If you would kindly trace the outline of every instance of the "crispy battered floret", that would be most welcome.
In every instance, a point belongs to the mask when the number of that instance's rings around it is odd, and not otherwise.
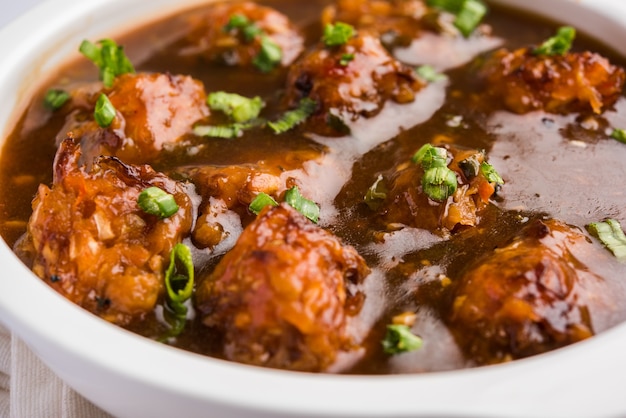
[[[33,203],[33,213],[29,222],[23,250],[32,252],[34,259],[32,268],[35,273],[68,299],[111,322],[124,325],[152,311],[163,288],[164,269],[172,247],[188,234],[191,226],[191,203],[181,184],[177,183],[147,166],[129,166],[113,157],[103,157],[95,161],[89,172],[79,165],[80,147],[69,137],[61,145],[57,153],[54,168],[54,180],[51,188],[41,184]],[[179,207],[178,212],[166,219],[144,213],[138,206],[137,199],[140,191],[154,185],[173,195]]]
[[[333,363],[339,351],[352,349],[353,344],[348,329],[349,316],[355,309],[350,307],[352,299],[346,288],[346,282],[358,283],[370,272],[364,261],[352,247],[342,245],[336,237],[312,223],[294,209],[284,203],[277,207],[266,208],[253,223],[246,228],[233,249],[225,255],[212,273],[200,284],[196,294],[198,307],[205,325],[223,335],[223,354],[227,359],[256,365],[301,371],[322,371]]]
[[[335,3],[325,8],[322,15],[322,24],[338,22],[343,22],[351,24],[360,30],[364,30],[377,34],[384,39],[388,39],[390,44],[407,46],[413,39],[418,37],[424,28],[421,19],[428,13],[428,9],[422,0],[337,0]]]
[[[458,185],[456,191],[443,202],[438,202],[430,199],[423,189],[422,180],[424,173],[423,168],[412,162],[408,162],[395,168],[386,181],[388,190],[384,201],[378,210],[378,214],[386,225],[390,228],[397,224],[434,231],[441,230],[452,231],[458,226],[476,226],[480,220],[480,212],[488,205],[490,197],[494,194],[496,184],[488,180],[480,169],[469,170],[461,168],[467,161],[471,161],[476,168],[486,160],[484,154],[475,150],[465,150],[449,147],[448,151],[453,157],[447,167],[456,174]]]
[[[212,61],[222,62],[228,65],[246,67],[259,67],[254,61],[263,53],[264,43],[269,41],[280,49],[281,56],[278,64],[285,67],[290,65],[303,51],[304,43],[303,37],[299,31],[289,20],[285,15],[273,9],[250,2],[212,5],[203,13],[194,14],[190,23],[191,29],[182,52],[183,55],[198,55],[206,57]],[[241,26],[229,24],[233,16],[241,21]],[[256,29],[247,29],[251,24]]]
[[[509,110],[521,114],[537,110],[561,114],[573,112],[588,112],[601,113],[612,106],[621,95],[625,74],[622,68],[611,65],[607,59],[595,53],[589,52],[576,53],[572,52],[562,55],[534,55],[531,48],[522,48],[511,52],[505,49],[498,50],[486,62],[482,71],[485,79],[487,93]]]
[[[548,220],[535,222],[527,227],[507,246],[500,248],[468,269],[460,278],[448,322],[457,340],[468,356],[480,364],[493,363],[525,357],[558,348],[584,339],[594,334],[586,302],[594,294],[588,294],[585,280],[598,281],[570,252],[572,246],[586,244],[585,236],[580,232],[558,221]]]
[[[413,70],[393,58],[384,48],[376,36],[365,33],[357,32],[356,36],[352,37],[343,45],[329,47],[321,42],[291,67],[288,75],[286,96],[289,107],[296,107],[300,100],[307,97],[317,102],[318,106],[314,116],[308,120],[307,127],[314,132],[327,135],[336,135],[338,131],[334,124],[357,119],[361,117],[372,117],[379,113],[388,99],[402,104],[414,101],[416,92],[422,88],[421,82],[417,79]]]
[[[156,73],[141,73],[139,74],[126,74],[116,77],[112,87],[101,89],[100,83],[73,92],[73,102],[76,109],[70,114],[64,127],[59,134],[59,142],[71,131],[74,137],[80,140],[85,160],[88,161],[100,155],[115,155],[128,164],[142,164],[152,162],[166,146],[174,146],[182,140],[185,134],[192,132],[193,124],[209,114],[204,87],[202,83],[190,77]],[[102,128],[94,121],[93,114],[96,102],[101,93],[106,94],[116,111],[116,117],[109,127]]]

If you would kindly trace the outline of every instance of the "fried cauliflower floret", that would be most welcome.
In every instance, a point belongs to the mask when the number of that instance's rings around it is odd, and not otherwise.
[[[233,249],[223,257],[213,272],[197,287],[196,300],[204,324],[222,335],[223,346],[222,353],[227,359],[255,365],[302,371],[322,371],[332,364],[340,351],[350,350],[354,344],[348,331],[348,325],[353,308],[349,308],[352,298],[346,288],[347,283],[358,283],[370,272],[364,261],[352,247],[342,245],[335,236],[315,225],[294,209],[284,203],[279,206],[265,209],[254,222],[246,228]]]
[[[79,165],[80,147],[69,137],[61,144],[55,160],[53,184],[51,188],[41,184],[32,205],[33,213],[29,221],[26,237],[23,241],[34,256],[32,270],[58,292],[73,302],[111,322],[124,325],[151,312],[163,290],[163,277],[171,249],[189,233],[191,225],[191,203],[182,186],[147,166],[129,166],[113,157],[103,157],[94,162],[90,171]],[[156,186],[173,195],[179,207],[175,214],[165,219],[144,213],[138,206],[137,199],[141,191],[152,186]]]
[[[276,10],[250,2],[243,3],[210,5],[205,12],[194,14],[190,22],[191,29],[185,41],[185,45],[181,53],[185,55],[198,55],[233,66],[249,67],[254,66],[261,69],[255,62],[263,52],[265,42],[269,42],[280,49],[280,58],[277,64],[285,67],[290,65],[303,51],[304,39],[302,35],[286,16]],[[233,24],[232,18],[241,22],[241,26]]]
[[[208,116],[209,110],[206,101],[206,94],[202,83],[188,76],[181,76],[157,73],[140,73],[117,76],[111,88],[104,88],[98,83],[79,89],[73,93],[73,104],[76,108],[68,117],[65,125],[58,136],[59,143],[71,131],[74,137],[80,140],[85,160],[88,161],[100,155],[109,155],[118,157],[127,164],[142,164],[149,163],[156,159],[164,147],[173,147],[180,143],[186,134],[191,133],[194,123]],[[110,126],[105,128],[99,126],[95,121],[93,115],[96,102],[100,94],[106,94],[116,111],[116,116]]]
[[[522,48],[511,52],[505,49],[498,50],[486,62],[482,71],[488,95],[501,102],[506,109],[519,114],[540,110],[550,113],[563,114],[573,112],[593,112],[599,114],[612,106],[621,95],[625,77],[624,70],[611,64],[608,60],[596,53],[588,52],[575,53],[571,52],[564,55],[534,55],[532,49]]]
[[[462,226],[476,226],[480,221],[480,213],[488,204],[491,197],[494,193],[496,184],[489,181],[479,169],[474,168],[474,173],[462,168],[468,160],[477,167],[485,161],[484,153],[474,150],[468,150],[449,147],[448,152],[453,157],[447,167],[456,174],[458,185],[456,191],[444,201],[438,202],[431,199],[423,190],[422,183],[424,172],[422,167],[412,162],[407,162],[396,167],[385,179],[388,190],[384,201],[378,209],[378,216],[387,227],[392,227],[397,224],[433,231],[443,230],[450,231]]]
[[[288,72],[286,98],[288,107],[296,107],[302,98],[309,98],[317,102],[317,108],[312,118],[307,121],[307,127],[314,132],[325,135],[336,135],[338,131],[334,125],[364,117],[368,118],[374,116],[380,112],[386,101],[391,100],[401,104],[413,102],[416,94],[423,86],[412,69],[393,58],[384,48],[377,37],[363,32],[358,32],[343,45],[328,47],[322,42],[293,65]]]
[[[479,364],[494,363],[525,357],[555,349],[590,337],[594,334],[586,301],[594,294],[588,281],[599,281],[598,277],[591,274],[570,252],[572,246],[589,245],[582,233],[558,221],[549,220],[535,222],[527,227],[507,246],[499,248],[467,270],[459,280],[448,322],[457,340],[468,356]]]
[[[427,14],[429,10],[422,0],[338,0],[333,4],[325,8],[322,15],[322,24],[338,22],[348,23],[359,29],[375,33],[384,38],[391,38],[393,44],[407,45],[414,39],[418,37],[424,28],[421,19]]]

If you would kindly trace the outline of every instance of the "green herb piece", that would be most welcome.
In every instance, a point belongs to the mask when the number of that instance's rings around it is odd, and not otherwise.
[[[193,133],[198,136],[231,139],[237,138],[243,135],[244,131],[256,127],[265,125],[265,120],[261,119],[253,119],[247,122],[227,124],[228,125],[197,125],[193,127]]]
[[[97,123],[100,127],[104,128],[108,127],[112,123],[116,116],[116,110],[108,98],[105,94],[100,94],[95,106],[94,114],[94,118]]]
[[[426,5],[433,7],[439,8],[455,15],[454,25],[461,33],[464,37],[468,37],[478,26],[488,11],[487,6],[481,0],[428,0]]]
[[[379,175],[377,179],[373,184],[368,190],[365,195],[364,200],[370,209],[375,210],[379,208],[382,201],[386,199],[387,195],[387,189],[383,180],[383,176]]]
[[[79,50],[82,54],[93,62],[100,69],[100,79],[106,87],[111,87],[115,78],[120,75],[135,72],[133,65],[125,54],[122,46],[118,46],[112,39],[104,39],[97,42],[99,46],[85,39],[81,44]]]
[[[460,11],[456,15],[454,23],[455,27],[462,33],[465,38],[469,37],[483,19],[487,12],[487,7],[481,1],[475,0],[467,0],[464,1]]]
[[[387,354],[393,355],[417,350],[421,348],[423,343],[422,339],[412,333],[407,325],[391,324],[393,325],[387,325],[387,331],[384,340],[382,341],[383,351]]]
[[[224,31],[229,32],[235,30],[240,30],[244,37],[246,43],[251,43],[255,38],[260,37],[260,50],[253,60],[253,64],[261,71],[266,73],[271,71],[281,62],[283,54],[281,47],[270,38],[265,31],[258,27],[255,23],[250,21],[246,16],[239,14],[235,14],[230,17],[229,21],[223,28]]]
[[[577,32],[572,26],[563,26],[558,29],[556,35],[548,39],[532,51],[534,55],[546,55],[550,56],[559,55],[565,55],[570,49]]]
[[[303,197],[297,187],[293,187],[285,193],[285,202],[301,213],[310,220],[315,223],[317,223],[319,219],[320,209],[318,205],[314,202]]]
[[[349,65],[348,64],[353,60],[354,60],[354,54],[350,53],[343,53],[339,61],[339,64],[344,67]]]
[[[347,43],[355,34],[355,30],[353,26],[342,22],[338,22],[334,24],[326,24],[323,35],[322,40],[326,46],[330,47],[343,45]]]
[[[421,65],[415,69],[416,74],[422,79],[427,82],[430,83],[446,79],[447,78],[444,74],[440,73],[433,67],[429,65]]]
[[[268,205],[274,206],[278,206],[278,203],[269,195],[261,191],[249,205],[249,210],[253,213],[257,215]]]
[[[608,219],[602,222],[592,223],[587,226],[587,230],[593,235],[597,237],[618,259],[622,261],[626,260],[626,236],[623,231],[619,222],[613,219]]]
[[[222,29],[226,32],[230,32],[230,31],[239,29],[244,36],[246,42],[250,42],[257,36],[263,33],[262,29],[252,22],[244,15],[239,14],[235,14],[230,17],[229,22]]]
[[[175,245],[170,254],[170,263],[165,275],[166,299],[165,305],[166,311],[166,318],[170,324],[171,328],[167,336],[172,337],[179,335],[183,330],[187,320],[187,315],[188,309],[185,304],[192,296],[194,284],[194,269],[191,251],[186,245],[180,243]]]
[[[458,186],[456,174],[447,167],[437,166],[426,170],[422,179],[422,186],[423,190],[430,199],[439,202],[443,202],[447,200],[449,196],[453,195]]]
[[[611,134],[611,138],[615,139],[618,141],[626,144],[626,130],[622,129],[614,129]]]
[[[179,207],[175,201],[174,196],[157,187],[148,187],[139,194],[137,201],[139,207],[146,213],[164,218],[170,217],[178,211]]]
[[[262,34],[261,43],[261,50],[253,60],[253,64],[262,72],[266,73],[272,70],[281,62],[282,56],[282,50],[279,45],[275,43],[272,39]]]
[[[504,184],[504,180],[502,178],[492,165],[484,161],[480,166],[480,171],[485,177],[489,183]]]
[[[268,122],[268,126],[277,134],[281,134],[290,130],[310,117],[315,111],[317,107],[317,102],[309,98],[305,98],[300,101],[298,106],[296,109],[286,112],[279,120],[272,122]]]
[[[223,112],[236,122],[245,122],[257,118],[261,110],[264,106],[264,103],[260,97],[255,97],[251,99],[234,93],[228,93],[221,91],[209,94],[207,98],[207,105],[213,110],[218,110]]]
[[[46,93],[44,99],[44,105],[47,109],[52,110],[57,110],[61,108],[71,97],[69,93],[63,90],[59,89],[49,89]]]
[[[431,168],[436,167],[447,167],[447,149],[440,147],[435,147],[429,144],[425,144],[413,155],[412,160],[415,164],[420,164],[425,171]]]

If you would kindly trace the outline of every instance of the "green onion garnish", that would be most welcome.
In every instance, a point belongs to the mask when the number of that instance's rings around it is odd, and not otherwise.
[[[272,70],[281,62],[282,56],[282,50],[279,45],[275,43],[272,39],[262,34],[261,43],[261,50],[253,60],[253,64],[262,72],[266,73]]]
[[[243,35],[246,42],[252,42],[255,38],[260,37],[261,50],[253,60],[253,64],[262,72],[269,72],[277,66],[282,61],[282,50],[279,45],[274,42],[266,33],[253,22],[250,21],[246,16],[239,14],[235,14],[230,17],[229,21],[223,28],[224,31],[229,32],[235,30],[240,30]]]
[[[429,65],[421,65],[415,69],[416,74],[423,80],[430,83],[446,79],[447,78],[444,74],[440,73],[433,67]]]
[[[349,39],[353,37],[355,33],[354,27],[348,24],[342,22],[338,22],[334,24],[326,24],[323,35],[322,40],[326,46],[330,47],[343,45],[347,43]]]
[[[241,123],[235,123],[224,125],[197,125],[193,127],[193,133],[198,136],[231,139],[237,138],[243,135],[244,131],[256,127],[265,125],[265,120],[261,119],[254,119],[247,122]]]
[[[386,354],[393,355],[417,350],[421,348],[423,343],[421,338],[411,333],[410,328],[406,325],[393,324],[391,325],[387,325],[387,331],[385,337],[382,342],[383,350]]]
[[[278,206],[278,203],[269,195],[261,191],[249,205],[249,210],[253,213],[257,215],[268,205],[274,206]]]
[[[488,11],[487,7],[481,0],[428,0],[426,5],[433,7],[439,8],[455,15],[454,25],[461,33],[464,37],[468,37],[480,23]]]
[[[137,201],[139,207],[146,213],[164,218],[170,217],[178,211],[179,207],[175,201],[174,196],[157,187],[150,187],[143,190],[139,195]]]
[[[309,98],[304,98],[299,103],[296,109],[286,112],[279,120],[272,122],[268,122],[268,125],[277,135],[288,131],[292,129],[297,125],[303,122],[314,113],[317,107],[317,102]]]
[[[364,200],[370,209],[375,210],[379,207],[383,200],[385,200],[387,196],[387,189],[383,180],[383,176],[379,175],[377,179],[373,184],[367,191],[365,197],[364,195]]]
[[[440,147],[435,147],[429,144],[425,144],[413,155],[412,160],[415,164],[421,165],[425,171],[431,168],[436,167],[447,167],[447,149]]]
[[[492,165],[484,161],[480,166],[480,171],[485,177],[489,183],[504,184],[504,180],[502,178]]]
[[[47,109],[52,110],[57,110],[61,108],[71,97],[69,93],[63,90],[59,89],[51,89],[46,92],[44,99],[44,105]]]
[[[614,129],[611,134],[611,138],[615,139],[618,141],[626,144],[626,130],[622,129]]]
[[[102,93],[99,97],[96,103],[94,113],[94,118],[97,123],[100,127],[104,128],[108,127],[112,123],[116,116],[116,110],[106,95]]]
[[[118,46],[112,39],[104,39],[97,42],[99,46],[85,39],[81,44],[79,50],[82,54],[93,62],[100,69],[100,79],[106,87],[111,87],[115,78],[119,75],[136,72],[133,65],[125,54],[122,46]]]
[[[344,67],[348,66],[348,65],[354,58],[355,57],[353,53],[343,53],[339,61],[339,64]]]
[[[249,98],[233,93],[228,93],[221,91],[209,94],[207,98],[207,105],[213,110],[218,110],[223,112],[233,120],[236,122],[246,122],[257,117],[264,106],[264,103],[260,97]]]
[[[608,219],[602,222],[592,223],[587,226],[587,230],[596,237],[620,260],[626,260],[626,236],[623,231],[619,222],[613,219]]]
[[[247,42],[251,42],[255,37],[263,32],[260,28],[253,23],[244,15],[238,14],[233,14],[230,18],[227,24],[223,28],[224,32],[229,32],[233,30],[240,29]]]
[[[577,32],[572,26],[563,26],[558,29],[556,35],[548,39],[532,51],[534,55],[546,55],[550,56],[557,55],[565,55],[570,49]]]
[[[430,199],[439,202],[443,202],[448,199],[449,196],[453,195],[457,188],[457,178],[455,172],[446,167],[437,166],[426,170],[422,179],[422,186],[423,190]]]
[[[314,202],[303,197],[297,187],[293,187],[285,193],[285,202],[301,213],[310,220],[315,223],[317,223],[319,219],[320,209],[318,205]]]
[[[170,254],[170,263],[165,275],[165,284],[167,297],[165,304],[167,313],[166,318],[170,324],[171,328],[166,337],[173,337],[179,335],[182,331],[186,323],[188,309],[185,302],[191,298],[193,292],[194,282],[194,269],[191,251],[186,245],[180,243],[175,245]]]

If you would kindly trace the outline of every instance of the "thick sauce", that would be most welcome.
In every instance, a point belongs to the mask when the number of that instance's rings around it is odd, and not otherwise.
[[[302,152],[322,155],[293,169],[308,197],[321,206],[320,225],[357,250],[371,271],[362,282],[348,286],[349,291],[360,294],[362,305],[350,323],[349,331],[360,343],[358,349],[342,351],[326,371],[369,374],[426,372],[455,369],[509,359],[506,355],[485,361],[479,347],[467,348],[468,333],[485,331],[461,330],[451,314],[462,277],[477,260],[492,257],[494,248],[505,248],[536,221],[557,220],[586,236],[585,246],[566,249],[586,278],[583,320],[595,334],[626,320],[626,264],[619,263],[600,243],[585,232],[585,225],[611,217],[626,225],[626,193],[622,179],[626,178],[626,146],[608,136],[611,127],[626,127],[626,102],[622,96],[615,105],[600,114],[586,112],[551,114],[538,111],[518,115],[484,99],[483,81],[477,76],[482,62],[496,48],[514,49],[540,43],[555,32],[556,24],[492,7],[484,22],[493,29],[489,36],[445,42],[431,33],[412,45],[394,48],[395,57],[409,65],[431,64],[445,73],[447,79],[430,83],[416,93],[415,101],[403,105],[389,100],[378,115],[349,122],[351,134],[344,137],[323,137],[299,127],[279,137],[268,130],[255,130],[235,139],[200,138],[187,133],[187,146],[165,149],[149,165],[174,179],[186,178],[193,170],[206,165],[230,166],[285,159]],[[406,162],[426,142],[482,150],[505,181],[481,213],[478,225],[444,232],[412,227],[386,228],[362,199],[379,175],[387,175]],[[35,98],[4,145],[0,165],[0,232],[9,245],[15,246],[26,231],[32,211],[31,203],[40,184],[52,184],[52,166],[67,113],[48,111],[41,103],[49,86],[68,88],[98,79],[92,64],[82,60],[60,69]],[[207,92],[226,91],[250,97],[261,96],[266,103],[264,116],[271,119],[282,112],[288,68],[278,68],[267,75],[247,68],[230,67],[193,56],[179,55],[192,10],[116,38],[139,72],[157,72],[188,75],[202,82]],[[315,0],[304,2],[279,0],[259,2],[283,12],[305,35],[305,45],[314,45],[321,36],[320,11],[331,1]],[[384,354],[380,343],[393,316],[406,312],[417,314],[410,329],[424,340],[421,350],[394,356]],[[198,314],[180,335],[168,343],[188,350],[222,358],[221,334],[209,331]],[[188,237],[184,242],[192,247],[198,281],[206,280],[224,253],[232,246],[243,225],[236,219],[229,239],[213,248],[196,248]],[[124,326],[149,338],[159,338],[164,330],[157,313]],[[623,65],[624,60],[580,36],[575,42],[574,51],[592,50],[608,57],[613,65]],[[200,194],[190,189],[195,212],[200,204]]]

